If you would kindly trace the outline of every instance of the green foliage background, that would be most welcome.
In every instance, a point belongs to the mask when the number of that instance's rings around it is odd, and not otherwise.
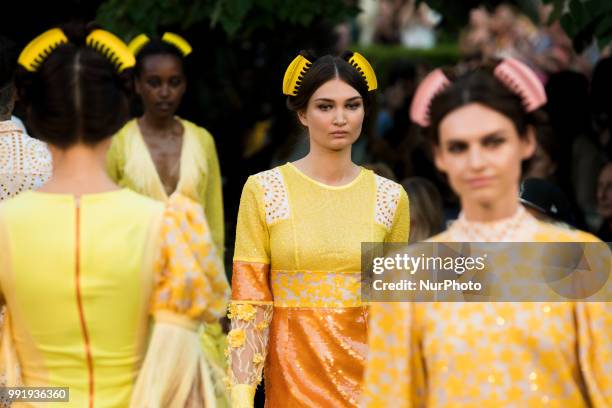
[[[242,185],[247,175],[266,168],[269,162],[269,151],[247,161],[242,155],[243,146],[249,132],[258,121],[271,120],[269,147],[291,144],[288,135],[295,131],[295,120],[285,107],[285,99],[281,92],[282,76],[287,65],[301,49],[313,49],[323,53],[334,52],[335,37],[333,27],[338,23],[351,20],[359,13],[358,0],[193,0],[188,2],[177,0],[105,0],[98,9],[96,21],[128,41],[139,33],[158,35],[168,31],[180,33],[193,45],[194,53],[188,59],[188,91],[180,115],[208,128],[215,137],[226,182],[224,189],[227,221],[234,220]],[[455,42],[460,29],[466,25],[471,8],[484,5],[491,10],[502,1],[490,0],[427,0],[428,4],[443,15],[442,37],[450,42],[430,51],[407,50],[401,47],[371,46],[358,48],[372,63],[383,87],[390,67],[398,60],[422,61],[431,66],[453,64],[459,57]],[[561,18],[562,25],[579,49],[591,44],[595,37],[601,47],[612,40],[612,0],[542,0],[555,6],[553,18]],[[537,0],[510,1],[535,20],[537,16]],[[232,225],[228,224],[228,234],[233,231]]]
[[[262,28],[273,30],[278,26],[286,24],[304,26],[309,26],[315,19],[324,17],[331,21],[337,21],[354,16],[360,11],[354,2],[339,0],[320,0],[298,1],[274,0],[195,0],[188,2],[177,0],[108,0],[100,6],[97,17],[98,21],[116,32],[129,37],[141,32],[156,33],[160,26],[175,26],[180,30],[186,30],[196,24],[204,22],[212,29],[219,26],[231,37],[241,36],[246,37],[256,30]]]

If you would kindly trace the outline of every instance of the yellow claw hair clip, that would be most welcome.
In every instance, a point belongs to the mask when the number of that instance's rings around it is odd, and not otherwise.
[[[180,50],[184,57],[188,56],[192,51],[192,47],[184,38],[177,34],[169,32],[165,32],[161,39],[166,42],[171,44],[175,46]]]
[[[366,82],[368,87],[368,91],[372,91],[377,89],[378,85],[376,76],[374,71],[372,67],[365,57],[360,54],[354,51],[352,55],[347,61],[356,68],[364,78]]]
[[[36,71],[49,54],[61,45],[69,42],[69,40],[61,29],[57,28],[53,28],[44,32],[32,40],[23,50],[20,54],[18,60],[19,64],[29,71],[34,72]]]
[[[140,34],[130,41],[128,45],[129,50],[131,51],[134,56],[138,54],[138,53],[142,48],[145,45],[150,41],[150,39],[147,35],[143,33],[144,34]]]
[[[86,44],[100,53],[109,59],[111,63],[115,66],[118,72],[121,72],[135,65],[135,57],[123,41],[113,34],[107,31],[100,29],[96,29],[89,34],[86,39]]]
[[[296,96],[303,77],[311,66],[313,64],[302,55],[298,55],[290,64],[287,69],[284,76],[283,81],[283,94],[290,96]]]

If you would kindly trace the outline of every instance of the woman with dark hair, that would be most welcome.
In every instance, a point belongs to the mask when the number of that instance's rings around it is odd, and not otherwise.
[[[33,138],[28,135],[20,122],[16,122],[16,118],[12,114],[16,99],[16,91],[14,81],[19,51],[15,43],[4,36],[0,36],[0,201],[13,197],[23,191],[38,188],[47,181],[51,173],[51,157],[44,143]]]
[[[144,113],[138,118],[130,120],[114,137],[108,156],[107,168],[112,179],[120,185],[160,201],[165,201],[175,192],[186,195],[201,205],[209,223],[215,245],[220,253],[224,253],[224,225],[220,170],[214,140],[207,130],[179,117],[175,116],[186,90],[187,82],[185,71],[186,59],[192,50],[186,40],[176,34],[166,33],[160,38],[150,39],[143,33],[130,42],[130,48],[136,56],[134,79],[135,90],[142,102]]]
[[[372,91],[376,89],[376,77],[368,62],[358,53],[348,53],[342,58],[329,55],[318,58],[303,52],[294,59],[285,73],[282,92],[288,96],[287,106],[296,113],[300,123],[309,131],[310,151],[304,158],[249,177],[243,189],[238,218],[232,282],[233,289],[230,310],[232,329],[228,336],[233,407],[253,407],[253,395],[265,366],[266,407],[320,406],[347,407],[358,403],[366,351],[367,310],[360,297],[360,242],[407,241],[409,224],[407,196],[400,185],[354,164],[351,160],[351,147],[360,135],[364,117],[368,111]]]
[[[214,392],[199,343],[198,329],[202,320],[213,321],[223,313],[226,302],[211,295],[221,287],[229,290],[222,266],[200,207],[184,196],[175,195],[165,208],[163,204],[117,186],[106,174],[105,159],[112,135],[123,125],[127,115],[127,94],[134,57],[124,43],[112,34],[91,25],[73,24],[49,30],[34,39],[19,56],[18,91],[27,109],[29,122],[36,136],[48,143],[54,164],[51,179],[37,191],[27,192],[0,204],[0,298],[7,307],[7,319],[3,335],[0,363],[9,386],[42,387],[68,387],[69,394],[53,396],[65,398],[62,407],[185,407],[202,407],[214,402]]]
[[[412,303],[406,302],[373,304],[371,311],[368,360],[365,377],[365,407],[443,407],[457,405],[468,407],[510,406],[607,407],[612,403],[612,335],[612,311],[608,303],[510,303],[462,302]],[[530,157],[535,149],[535,126],[542,122],[539,110],[546,102],[545,90],[535,75],[525,64],[513,59],[506,59],[494,65],[484,65],[462,73],[438,69],[427,76],[417,90],[411,111],[412,119],[426,130],[434,146],[435,165],[447,175],[451,186],[460,198],[462,213],[449,229],[431,239],[436,242],[584,242],[597,241],[595,237],[583,232],[566,230],[535,219],[519,204],[519,185],[522,161]]]
[[[144,110],[142,116],[128,121],[114,137],[107,158],[107,168],[110,176],[118,184],[159,201],[166,201],[174,194],[181,194],[200,204],[203,210],[218,252],[223,260],[224,246],[224,227],[220,169],[214,140],[207,130],[175,115],[186,91],[187,81],[185,66],[192,50],[186,40],[174,33],[166,33],[160,38],[149,39],[144,33],[138,36],[128,45],[137,58],[134,73],[135,92],[140,97]],[[211,367],[219,404],[224,405],[228,403],[223,380],[226,371],[224,354],[225,336],[219,322],[205,324],[202,340],[207,361]],[[221,300],[227,295],[221,291],[214,294]],[[220,279],[227,279],[224,274]]]

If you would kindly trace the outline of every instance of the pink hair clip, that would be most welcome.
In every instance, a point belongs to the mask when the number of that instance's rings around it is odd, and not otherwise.
[[[522,62],[513,58],[507,58],[498,64],[494,71],[494,75],[512,91],[521,98],[526,112],[531,112],[543,106],[547,102],[547,98],[544,87],[532,69]]]
[[[430,123],[429,110],[431,102],[434,97],[450,85],[450,81],[442,71],[441,69],[436,69],[427,75],[422,81],[414,95],[410,111],[410,116],[412,121],[423,127],[427,127]]]

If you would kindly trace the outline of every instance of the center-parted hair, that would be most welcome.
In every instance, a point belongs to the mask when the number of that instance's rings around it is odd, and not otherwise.
[[[428,132],[431,141],[437,145],[439,141],[439,125],[446,115],[463,106],[473,103],[479,103],[502,114],[512,121],[520,137],[527,137],[528,125],[538,126],[546,122],[546,116],[541,109],[526,113],[521,97],[511,90],[494,75],[494,65],[484,64],[481,66],[463,73],[457,73],[452,70],[445,70],[444,74],[450,79],[451,84],[433,98],[429,110],[431,121]]]
[[[313,61],[311,66],[305,74],[300,83],[298,90],[297,95],[287,97],[287,107],[294,112],[305,110],[311,97],[317,89],[325,83],[329,81],[337,78],[351,86],[360,94],[363,99],[365,113],[367,114],[371,101],[371,93],[368,89],[368,85],[362,74],[352,65],[342,57],[337,56],[327,55],[317,58],[313,53],[303,50],[300,54],[304,55],[309,61]]]
[[[122,127],[128,117],[128,105],[127,96],[130,91],[131,77],[131,70],[127,69],[120,74],[107,58],[94,49],[86,45],[85,40],[88,34],[98,27],[92,24],[72,23],[61,27],[69,41],[53,50],[34,73],[20,66],[17,73],[16,82],[19,95],[28,112],[28,122],[32,129],[34,136],[56,147],[64,149],[80,143],[92,146],[111,136]]]
[[[144,63],[147,57],[161,55],[175,56],[180,62],[184,72],[185,72],[184,59],[183,53],[174,45],[158,38],[154,38],[147,42],[136,54],[136,64],[134,70],[135,77],[139,77],[142,74]]]

